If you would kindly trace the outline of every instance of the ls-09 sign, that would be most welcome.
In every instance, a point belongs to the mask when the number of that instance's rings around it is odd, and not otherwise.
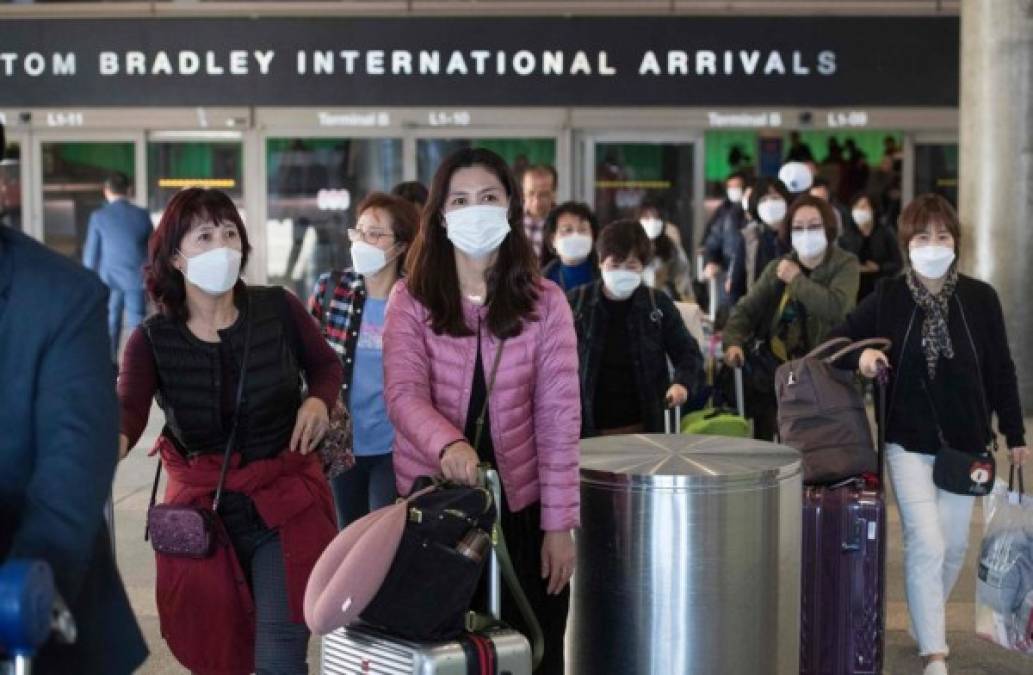
[[[0,106],[365,105],[473,106],[478,105],[588,106],[694,105],[957,106],[958,97],[959,25],[956,17],[711,18],[683,17],[601,18],[411,18],[389,19],[169,19],[0,21]]]

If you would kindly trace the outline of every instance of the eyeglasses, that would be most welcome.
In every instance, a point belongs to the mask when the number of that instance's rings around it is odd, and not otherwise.
[[[824,229],[824,225],[820,222],[800,223],[793,222],[791,226],[792,231],[804,232],[805,231],[816,231]]]
[[[381,232],[365,232],[359,229],[347,229],[348,239],[353,242],[363,241],[372,245],[377,245],[382,240],[386,238],[394,238],[393,233]]]

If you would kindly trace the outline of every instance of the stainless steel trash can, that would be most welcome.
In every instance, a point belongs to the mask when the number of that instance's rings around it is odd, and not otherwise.
[[[788,447],[745,439],[676,435],[634,435],[582,440],[581,479],[582,528],[577,536],[577,569],[573,584],[570,657],[576,675],[681,675],[798,674],[802,479],[799,453]]]

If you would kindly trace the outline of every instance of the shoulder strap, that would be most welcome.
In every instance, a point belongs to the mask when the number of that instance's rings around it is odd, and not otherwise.
[[[650,286],[646,286],[651,307],[651,311],[649,317],[651,321],[659,325],[662,323],[663,313],[658,307],[656,301],[654,288]]]
[[[954,298],[958,306],[963,325],[975,359],[977,374],[979,381],[980,400],[983,410],[984,419],[987,425],[988,434],[993,441],[994,450],[998,449],[996,437],[993,432],[992,419],[990,412],[985,390],[986,385],[981,368],[979,356],[969,325],[963,305],[955,290]]]
[[[237,388],[234,413],[220,471],[220,475],[213,502],[212,511],[217,512],[233,447],[235,443],[243,399],[244,386],[246,377],[248,357],[250,352],[252,319],[250,295],[247,295],[247,315],[245,321],[245,339]],[[153,507],[156,502],[156,497],[160,479],[162,460],[159,458],[151,493],[149,506]],[[145,541],[148,537],[149,533],[145,527]]]
[[[494,386],[505,343],[503,338],[499,343],[487,383],[484,403],[475,424],[475,435],[473,447],[478,452],[482,436],[491,392]],[[481,333],[479,328],[477,338],[479,343],[481,337]]]

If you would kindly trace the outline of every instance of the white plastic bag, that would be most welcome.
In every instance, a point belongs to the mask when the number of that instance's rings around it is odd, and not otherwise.
[[[1014,490],[1014,466],[1007,485],[998,480],[992,493],[985,498],[984,505],[986,524],[981,549],[977,575],[975,613],[976,632],[981,637],[1009,650],[1033,655],[1033,498],[1024,495],[1021,467],[1018,471],[1018,491]]]

